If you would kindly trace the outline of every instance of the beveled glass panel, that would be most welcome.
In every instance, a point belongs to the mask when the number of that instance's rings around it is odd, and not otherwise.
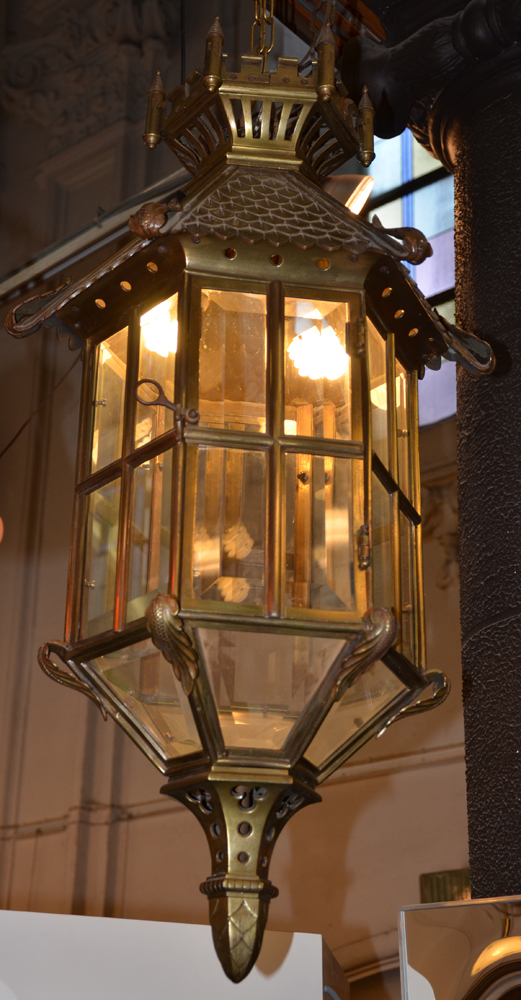
[[[176,293],[142,315],[140,319],[140,352],[138,380],[151,379],[159,382],[167,399],[174,403],[174,382],[178,332],[178,295]],[[135,447],[139,447],[173,427],[173,411],[163,406],[146,406],[136,403],[136,414]],[[153,400],[157,395],[153,387],[141,386],[139,392],[141,398]]]
[[[199,362],[199,399],[198,408],[201,415],[199,425],[239,431],[265,432],[266,426],[266,296],[247,292],[204,289],[201,294],[202,319]]]
[[[388,669],[382,661],[376,661],[365,671],[345,693],[341,700],[333,705],[318,732],[305,753],[305,758],[318,767],[325,763],[330,756],[349,743],[372,718],[376,717],[400,695],[407,690],[406,686]]]
[[[391,497],[378,478],[373,473],[372,478],[372,557],[373,579],[373,602],[375,607],[393,608],[394,604],[394,583],[392,555],[392,514]]]
[[[230,747],[250,747],[262,749],[280,749],[295,723],[312,698],[344,644],[343,640],[296,636],[200,628],[196,631],[216,703],[225,744]]]
[[[101,343],[98,348],[97,367],[94,398],[92,403],[94,410],[91,464],[92,473],[104,467],[121,457],[123,428],[128,330],[125,328]]]
[[[266,454],[261,452],[200,446],[198,452],[193,549],[193,597],[231,604],[264,605],[266,492]]]
[[[369,319],[367,322],[368,330],[370,393],[372,428],[372,448],[387,468],[389,460],[388,445],[387,413],[388,401],[386,379],[386,343]]]
[[[316,437],[349,439],[351,435],[351,369],[348,340],[349,304],[306,299],[286,298],[285,303],[285,398],[284,433]]]
[[[398,360],[396,360],[396,396],[397,418],[398,452],[398,481],[401,488],[409,498],[411,494],[409,448],[410,434],[408,423],[408,390],[409,390],[407,373]]]
[[[88,496],[88,506],[83,587],[82,616],[82,634],[86,637],[111,629],[113,625],[118,538],[118,526],[120,499],[120,480],[116,480],[92,493]]]
[[[147,639],[87,662],[87,666],[104,680],[116,697],[129,711],[167,757],[183,756],[200,750],[201,746],[187,696],[183,693],[182,686],[175,676],[173,668],[156,648],[151,639]]]
[[[402,615],[401,638],[401,646],[403,654],[409,658],[412,663],[416,662],[415,652],[414,629],[414,560],[413,537],[414,527],[405,515],[401,511],[399,515],[400,527],[401,588]]]
[[[169,593],[169,581],[171,513],[172,450],[149,460],[135,469],[133,475],[127,607],[127,621],[132,621],[143,616],[151,600],[159,593]]]
[[[286,467],[286,608],[307,608],[341,612],[355,610],[354,571],[354,544],[352,518],[352,459],[290,454],[285,457]]]

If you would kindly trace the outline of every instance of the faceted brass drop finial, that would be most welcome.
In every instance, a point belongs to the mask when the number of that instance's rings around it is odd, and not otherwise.
[[[252,969],[260,951],[270,900],[279,894],[268,878],[269,866],[273,849],[279,834],[291,816],[306,805],[320,801],[320,797],[310,786],[290,777],[288,772],[236,767],[217,764],[195,784],[175,787],[175,779],[161,789],[187,806],[203,826],[208,842],[212,859],[212,874],[199,888],[209,899],[209,913],[215,949],[226,975],[235,983],[242,981]]]
[[[164,120],[164,112],[165,92],[160,70],[158,69],[147,93],[147,98],[148,102],[145,129],[143,136],[145,142],[149,149],[154,149],[162,140],[162,136],[161,132]]]

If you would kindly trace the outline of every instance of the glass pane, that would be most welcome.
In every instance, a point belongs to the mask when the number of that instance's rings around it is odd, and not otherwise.
[[[451,175],[416,192],[412,196],[413,200],[414,226],[420,229],[428,239],[438,234],[454,228],[454,179]]]
[[[410,498],[410,473],[409,450],[408,405],[408,388],[407,373],[400,363],[396,360],[396,396],[397,418],[398,452],[398,481],[401,488],[406,495]]]
[[[392,703],[399,695],[408,689],[381,661],[375,661],[346,692],[341,700],[334,704],[305,754],[306,758],[317,767],[323,764],[333,754],[355,737],[360,729]]]
[[[386,343],[372,323],[368,319],[369,347],[369,366],[372,431],[372,448],[386,467],[388,466],[387,406],[386,363]]]
[[[200,750],[201,746],[187,697],[175,675],[172,667],[155,647],[151,640],[147,639],[125,648],[88,661],[87,666],[102,678],[114,693],[157,744],[167,757],[183,756]]]
[[[403,214],[402,199],[400,198],[381,206],[374,210],[368,213],[368,218],[371,223],[376,215],[385,229],[401,228],[403,224]]]
[[[201,446],[198,451],[198,457],[193,546],[193,597],[236,604],[264,605],[264,563],[266,500],[266,455],[260,452],[215,448]]]
[[[98,352],[95,394],[93,402],[94,413],[91,469],[93,473],[121,457],[123,425],[128,331],[126,327],[99,345]]]
[[[435,170],[440,167],[439,161],[428,153],[426,149],[417,141],[413,139],[412,144],[413,174],[414,178],[422,176]]]
[[[178,305],[178,297],[177,293],[140,316],[140,346],[139,379],[153,379],[161,385],[167,399],[174,402],[174,381],[178,331],[177,309]],[[135,446],[139,447],[173,427],[173,412],[163,406],[145,406],[138,403],[136,407],[136,423]],[[153,389],[142,385],[139,391],[142,398],[152,400],[157,396]]]
[[[344,640],[208,629],[197,629],[200,646],[216,703],[225,745],[232,747],[252,747],[266,749],[280,749],[296,721],[311,699],[344,644]]]
[[[415,652],[413,611],[414,609],[414,573],[413,526],[405,516],[400,512],[401,569],[402,611],[401,646],[403,654],[416,663]]]
[[[266,299],[264,295],[206,289],[201,292],[202,323],[199,364],[199,397],[200,425],[240,431],[266,432]]]
[[[118,526],[120,499],[120,481],[117,480],[92,493],[88,498],[88,506],[82,611],[83,636],[87,637],[112,628],[113,624],[118,537]]]
[[[135,469],[133,477],[127,613],[127,621],[132,621],[143,616],[152,599],[159,593],[168,593],[169,586],[172,462],[172,451],[156,456]]]
[[[375,157],[369,172],[376,179],[372,194],[375,197],[400,186],[403,180],[402,175],[402,136],[398,136],[389,140],[375,139]]]
[[[349,315],[349,305],[344,303],[288,298],[285,305],[285,413],[284,432],[288,434],[349,439],[351,434],[350,360],[347,343]]]
[[[373,579],[373,602],[375,607],[394,608],[393,566],[392,557],[392,509],[390,496],[377,477],[373,473],[372,478],[372,557]]]
[[[286,603],[288,607],[319,609],[333,611],[349,611],[355,609],[354,576],[354,546],[352,522],[352,463],[349,459],[290,454],[286,456]]]

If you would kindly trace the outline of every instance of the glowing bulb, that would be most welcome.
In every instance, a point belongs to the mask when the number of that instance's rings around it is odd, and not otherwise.
[[[313,380],[325,378],[331,381],[338,379],[346,373],[349,363],[349,357],[343,348],[337,336],[331,326],[327,326],[321,332],[315,325],[294,337],[288,349],[288,354],[293,362],[301,377],[308,377]],[[305,318],[315,318],[314,314],[308,313]]]
[[[171,318],[170,303],[168,299],[141,316],[140,322],[144,343],[147,350],[166,358],[169,353],[175,353],[177,348],[178,321]]]

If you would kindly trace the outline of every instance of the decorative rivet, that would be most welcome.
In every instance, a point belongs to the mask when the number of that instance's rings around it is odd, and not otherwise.
[[[131,285],[128,281],[120,281],[120,286],[123,291],[127,292],[131,291],[132,286]]]
[[[106,304],[104,300],[98,297],[95,301],[96,306],[100,309],[104,309],[106,306]]]
[[[224,255],[229,259],[231,260],[235,259],[237,255],[237,251],[234,248],[230,247],[224,251]]]
[[[146,264],[147,268],[150,272],[154,273],[158,271],[158,265],[154,262],[151,261]]]
[[[388,286],[382,292],[382,298],[386,298],[390,296],[392,292],[392,287]]]
[[[192,242],[195,244],[199,244],[201,241],[199,236],[193,236],[192,238]]]
[[[321,270],[325,270],[329,269],[330,265],[330,261],[325,258],[321,258],[317,261],[317,265]]]
[[[283,77],[282,82],[287,84],[290,83],[290,78],[286,76],[287,77]]]
[[[408,336],[411,337],[413,337],[417,335],[419,331],[419,329],[417,328],[412,328],[409,332]]]
[[[301,80],[301,84],[304,85],[308,85],[309,83],[308,79],[304,78],[302,79]]]
[[[401,309],[399,309],[395,312],[394,317],[396,319],[402,319],[405,314],[405,310]]]
[[[159,244],[157,248],[158,252],[162,254],[166,254],[168,251],[168,247],[164,244]]]
[[[237,79],[237,74],[233,73],[230,74],[230,79],[234,80]]]
[[[270,258],[271,263],[275,266],[281,266],[283,263],[284,259],[281,255],[277,254],[273,254]]]

